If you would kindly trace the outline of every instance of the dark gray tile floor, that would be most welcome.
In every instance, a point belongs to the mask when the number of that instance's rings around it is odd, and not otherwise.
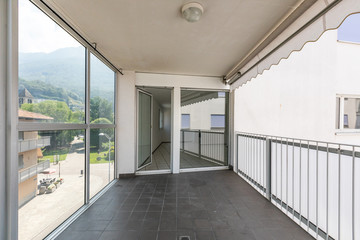
[[[179,240],[181,236],[188,236],[190,240],[283,240],[303,240],[314,239],[258,193],[232,171],[216,171],[212,172],[204,172],[162,175],[140,176],[133,178],[120,180],[56,239],[61,240],[84,239],[89,240],[96,239],[109,240]]]

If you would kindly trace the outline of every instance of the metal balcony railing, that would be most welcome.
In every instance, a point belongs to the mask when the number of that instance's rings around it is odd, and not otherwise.
[[[47,146],[51,145],[50,144],[50,136],[46,136],[48,137],[43,137],[36,139],[31,139],[19,140],[18,145],[18,152],[23,152]]]
[[[222,165],[227,165],[227,148],[224,139],[224,132],[209,131],[193,130],[181,130],[181,144],[180,148],[185,152],[196,155],[200,158],[213,161],[218,163]]]
[[[21,169],[18,173],[18,183],[20,183],[36,175],[41,172],[50,167],[50,162],[51,161],[47,160],[45,161],[44,161],[32,166],[25,169]]]
[[[239,175],[275,205],[317,239],[355,240],[360,238],[360,146],[281,137],[244,133],[237,133],[237,170]]]

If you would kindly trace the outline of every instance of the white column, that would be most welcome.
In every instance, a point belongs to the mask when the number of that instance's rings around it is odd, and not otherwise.
[[[131,174],[135,173],[136,157],[135,151],[136,149],[136,95],[135,82],[136,76],[134,71],[123,71],[124,75],[118,74],[117,79],[117,95],[118,93],[116,108],[117,108],[116,121],[117,126],[116,131],[116,143],[117,169],[117,173],[121,175],[127,174]]]
[[[172,173],[177,174],[180,172],[180,140],[181,118],[181,91],[180,87],[174,87],[173,91],[172,89],[171,99],[172,105],[171,103],[172,114],[171,135],[171,145],[172,143],[171,151],[172,169]]]
[[[237,172],[237,141],[236,137],[234,123],[235,119],[235,113],[234,115],[235,109],[235,90],[234,90],[229,93],[229,114],[230,124],[229,128],[230,142],[230,153],[229,164],[233,166],[234,173],[235,172]]]
[[[0,213],[0,239],[15,240],[18,238],[18,220],[17,216],[18,206],[18,164],[17,141],[18,134],[17,131],[18,75],[18,12],[18,0],[0,0],[0,85],[0,107],[1,111],[0,122]]]
[[[0,63],[0,124],[0,214],[0,239],[6,239],[6,232],[5,234],[6,226],[6,215],[1,213],[6,213],[6,177],[5,172],[6,165],[5,163],[6,155],[5,151],[6,147],[6,137],[5,139],[6,131],[5,125],[6,121],[5,114],[4,114],[6,107],[6,76],[7,78],[6,69],[6,48],[7,50],[6,39],[7,34],[6,27],[6,20],[7,13],[6,0],[0,0]]]

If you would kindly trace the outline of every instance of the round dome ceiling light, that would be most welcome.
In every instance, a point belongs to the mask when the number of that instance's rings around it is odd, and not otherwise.
[[[181,10],[182,12],[182,16],[189,22],[195,22],[199,21],[203,13],[203,8],[201,4],[195,2],[191,2],[184,5],[183,5]]]

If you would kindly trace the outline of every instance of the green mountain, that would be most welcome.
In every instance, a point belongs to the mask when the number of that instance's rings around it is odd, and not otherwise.
[[[34,97],[37,99],[43,99],[61,101],[66,102],[68,106],[82,108],[84,107],[84,100],[77,94],[71,91],[67,90],[63,89],[65,88],[56,87],[51,84],[39,80],[29,81],[23,79],[19,79],[19,93],[22,89],[26,88],[32,95]]]
[[[24,85],[31,86],[32,90],[27,87],[30,92],[36,97],[48,99],[61,98],[65,99],[70,98],[76,101],[84,101],[85,97],[85,47],[77,47],[75,48],[62,48],[50,53],[19,53],[19,77]],[[114,73],[95,57],[91,55],[91,97],[99,96],[112,102],[114,93],[114,82],[107,79],[114,79]],[[48,83],[49,89],[45,91]],[[61,92],[56,93],[57,90]],[[36,93],[33,92],[35,89]]]

